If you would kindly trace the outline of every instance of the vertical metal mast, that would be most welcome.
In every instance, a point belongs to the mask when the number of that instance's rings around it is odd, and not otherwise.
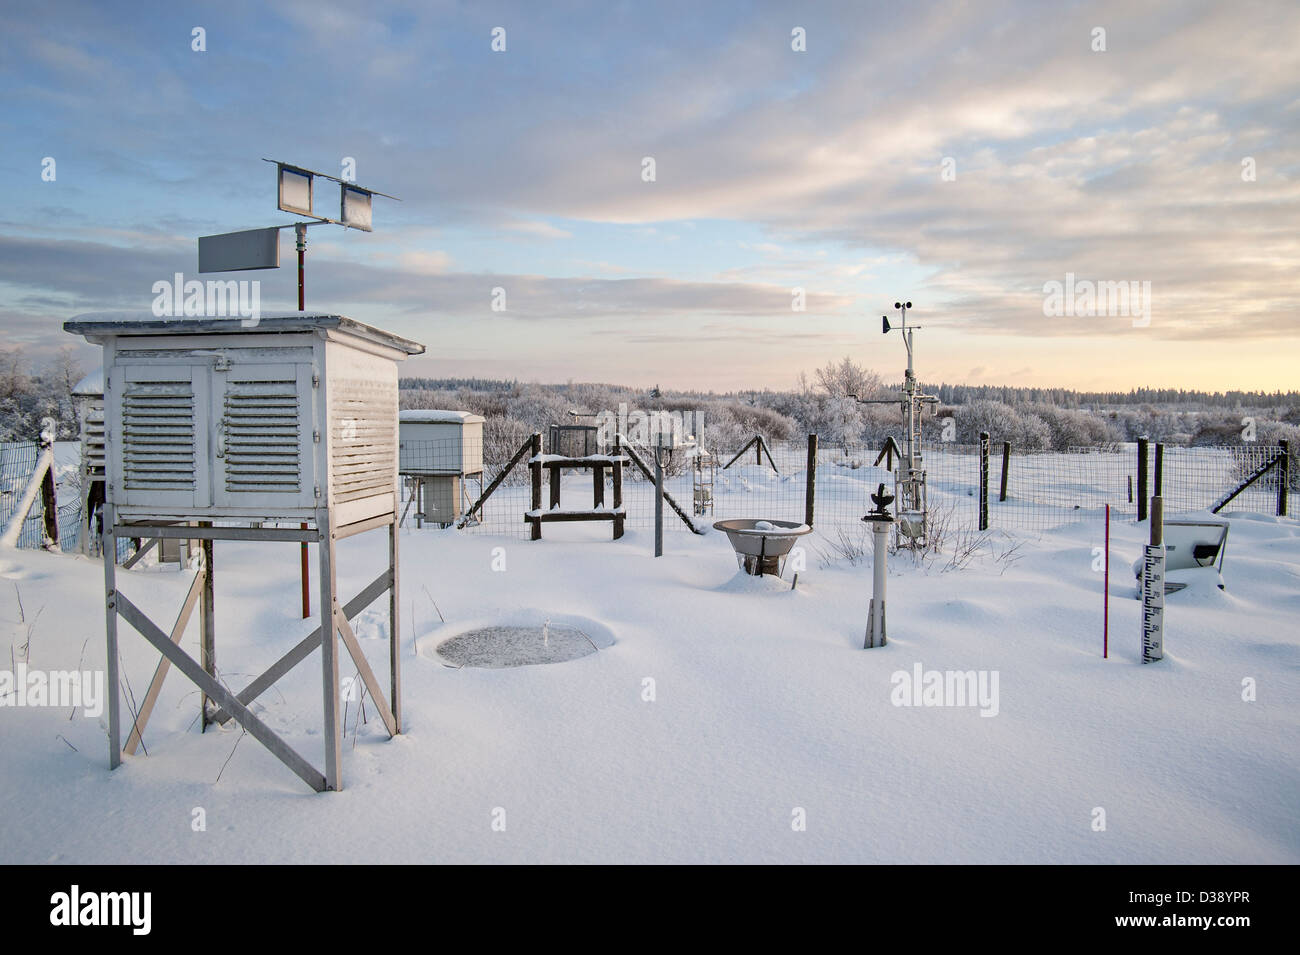
[[[902,321],[900,329],[908,355],[908,359],[901,399],[906,436],[905,470],[902,461],[895,475],[897,491],[895,505],[901,518],[897,526],[900,537],[909,546],[919,546],[924,543],[928,523],[925,478],[925,473],[922,467],[922,405],[937,404],[937,396],[921,394],[914,370],[914,327],[907,327],[906,316],[913,303],[900,301],[895,303],[895,307],[901,314]],[[887,334],[891,329],[887,316],[882,316],[882,331]]]
[[[906,445],[907,477],[902,483],[901,508],[908,510],[922,510],[923,506],[917,485],[918,473],[920,469],[920,442],[916,379],[914,374],[913,329],[907,327],[906,321],[907,311],[911,306],[911,302],[894,302],[901,315],[900,331],[906,347],[908,359],[905,375],[903,400],[906,431]]]
[[[904,391],[906,422],[907,457],[909,470],[916,470],[919,465],[918,459],[920,452],[920,436],[918,432],[918,419],[916,403],[916,383],[913,364],[913,329],[909,329],[906,324],[907,311],[911,306],[911,302],[896,302],[894,307],[901,312],[902,320],[901,331],[907,351],[908,362],[905,374]]]

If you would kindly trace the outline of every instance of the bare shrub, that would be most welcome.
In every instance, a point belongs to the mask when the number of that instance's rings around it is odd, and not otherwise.
[[[825,548],[818,548],[818,554],[822,568],[831,567],[840,561],[847,561],[850,566],[856,566],[870,562],[873,552],[873,545],[871,539],[871,531],[864,525],[857,525],[850,530],[840,526],[836,527],[835,537],[828,540]]]

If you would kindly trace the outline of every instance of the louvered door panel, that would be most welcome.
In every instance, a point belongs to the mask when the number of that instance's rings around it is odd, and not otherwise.
[[[216,386],[221,402],[221,416],[218,423],[217,451],[219,480],[217,502],[240,507],[266,507],[270,513],[281,507],[311,505],[314,500],[309,444],[313,419],[309,367],[298,363],[234,365],[217,375]]]
[[[95,400],[85,409],[82,430],[82,452],[83,472],[90,480],[102,480],[106,472],[105,445],[105,412],[103,398]]]
[[[226,491],[244,491],[296,492],[301,489],[302,480],[299,408],[296,379],[277,381],[231,381],[226,391],[224,447]]]
[[[202,506],[208,503],[207,449],[206,434],[207,369],[187,364],[123,368],[117,394],[113,396],[111,421],[106,422],[105,442],[117,465],[114,500],[123,506],[154,505]]]

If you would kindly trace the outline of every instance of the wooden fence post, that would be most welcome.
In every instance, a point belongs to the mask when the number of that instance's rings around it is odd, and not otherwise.
[[[817,457],[818,437],[816,433],[809,433],[808,440],[806,478],[805,513],[804,523],[812,528],[814,520],[815,498],[815,488]]]
[[[60,543],[59,537],[57,496],[55,482],[54,467],[52,463],[46,470],[42,480],[41,491],[43,515],[43,538],[42,545],[58,548]]]
[[[1163,442],[1157,442],[1155,446],[1153,486],[1152,492],[1153,496],[1159,497],[1163,497],[1162,483],[1163,463]]]
[[[1290,475],[1289,462],[1289,441],[1280,439],[1278,443],[1281,455],[1279,463],[1279,477],[1277,507],[1277,516],[1288,516],[1288,487]]]
[[[979,482],[979,530],[985,532],[988,528],[988,473],[990,436],[988,432],[980,432],[979,439],[980,471]]]
[[[1141,522],[1147,519],[1148,511],[1148,437],[1142,436],[1137,439],[1137,520]]]
[[[1010,442],[1003,442],[999,502],[1005,502],[1007,497],[1008,478],[1009,470],[1009,461],[1011,448]]]
[[[613,539],[620,539],[624,534],[624,527],[625,517],[623,513],[623,487],[622,480],[623,470],[621,461],[615,460],[612,466],[612,482],[613,504],[615,512],[613,531]],[[616,436],[614,454],[615,458],[621,458],[621,449]]]
[[[40,432],[38,462],[44,456],[43,452],[49,451],[49,463],[42,478],[41,489],[43,520],[42,546],[59,548],[59,534],[57,492],[55,476],[55,464],[53,458],[54,441],[57,434],[57,427],[51,418],[42,419]]]
[[[540,512],[541,508],[542,482],[542,464],[534,459],[541,456],[542,441],[540,432],[534,432],[531,439],[531,456],[534,460],[530,461],[531,483],[531,490],[530,509],[535,512]],[[536,519],[531,522],[530,540],[541,540],[541,519]]]

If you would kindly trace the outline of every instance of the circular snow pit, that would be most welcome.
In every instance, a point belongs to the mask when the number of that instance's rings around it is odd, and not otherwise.
[[[436,654],[446,664],[457,667],[502,668],[566,662],[595,653],[598,647],[588,635],[575,627],[561,624],[544,625],[500,625],[481,627],[450,637],[436,646]]]

